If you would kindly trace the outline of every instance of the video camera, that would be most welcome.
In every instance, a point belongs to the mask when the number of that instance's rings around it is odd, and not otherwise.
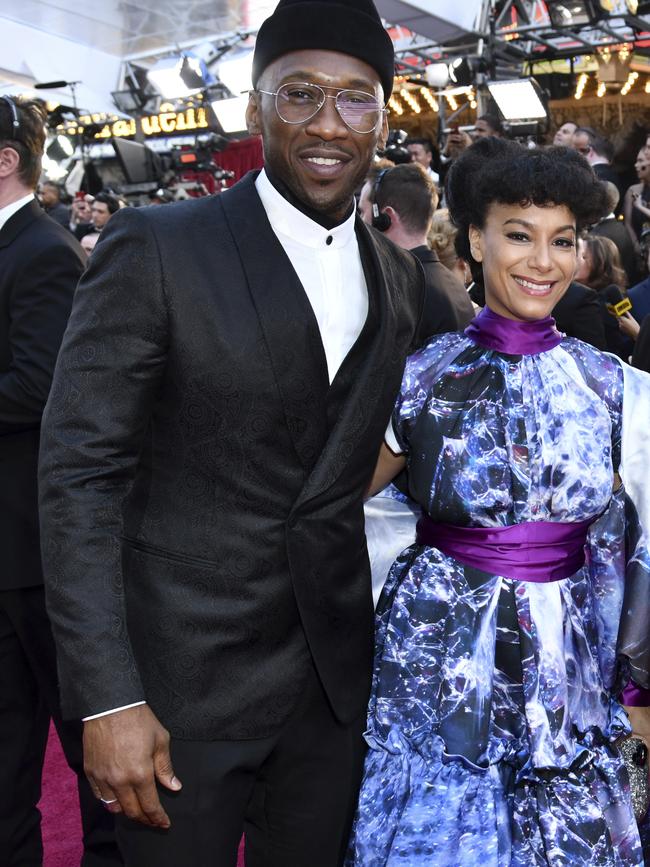
[[[411,156],[405,143],[408,138],[408,133],[400,128],[389,132],[385,148],[379,152],[382,157],[391,161],[396,164],[405,164],[411,162]]]
[[[209,172],[218,182],[234,178],[234,173],[220,167],[214,160],[213,153],[223,149],[228,140],[212,132],[206,135],[197,135],[194,146],[181,145],[171,147],[171,153],[172,165],[177,172],[191,170],[199,172]]]

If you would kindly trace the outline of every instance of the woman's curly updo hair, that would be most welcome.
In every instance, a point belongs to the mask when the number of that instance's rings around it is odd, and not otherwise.
[[[470,251],[469,230],[471,225],[483,229],[490,205],[494,203],[520,205],[550,206],[563,205],[575,216],[578,232],[599,220],[608,213],[606,190],[584,158],[574,150],[562,146],[531,150],[515,142],[487,136],[476,142],[453,162],[446,179],[446,197],[452,222],[457,226],[456,247],[458,254],[470,264],[474,281],[482,287],[483,281],[481,265],[473,259]]]

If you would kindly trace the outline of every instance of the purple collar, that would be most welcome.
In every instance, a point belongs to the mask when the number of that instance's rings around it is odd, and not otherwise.
[[[466,329],[465,335],[482,347],[510,355],[534,355],[554,348],[561,342],[562,336],[555,326],[555,320],[550,315],[543,319],[528,321],[512,320],[495,313],[485,306]]]

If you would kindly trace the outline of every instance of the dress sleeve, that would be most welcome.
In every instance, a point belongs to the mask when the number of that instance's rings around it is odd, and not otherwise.
[[[636,693],[637,705],[649,697],[647,691],[650,687],[650,489],[648,483],[648,468],[650,464],[650,375],[621,363],[624,381],[622,408],[620,474],[626,490],[625,525],[626,568],[623,604],[618,640],[618,655],[629,680],[645,690],[645,694]]]
[[[470,341],[461,332],[440,334],[424,347],[407,359],[401,386],[385,439],[386,443],[394,454],[408,453],[411,431],[426,402],[428,394],[439,375]]]
[[[612,466],[624,484],[615,491],[605,512],[590,528],[587,544],[594,604],[598,611],[598,651],[607,688],[625,704],[637,706],[650,705],[650,631],[650,553],[648,549],[648,528],[650,524],[650,489],[647,485],[647,468],[650,464],[650,438],[647,421],[650,416],[650,376],[633,369],[616,358],[584,347],[578,347],[587,382],[600,396],[608,408],[611,420]]]

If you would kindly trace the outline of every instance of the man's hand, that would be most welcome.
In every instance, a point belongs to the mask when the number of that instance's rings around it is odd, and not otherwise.
[[[443,155],[455,159],[472,144],[472,140],[467,132],[459,130],[459,131],[449,133],[443,151]]]
[[[174,776],[169,750],[169,733],[160,723],[147,705],[141,705],[84,722],[84,769],[94,793],[105,802],[116,801],[106,806],[113,813],[122,812],[131,819],[152,827],[169,828],[171,823],[160,802],[156,788],[156,781],[173,791],[179,791],[182,783]]]

